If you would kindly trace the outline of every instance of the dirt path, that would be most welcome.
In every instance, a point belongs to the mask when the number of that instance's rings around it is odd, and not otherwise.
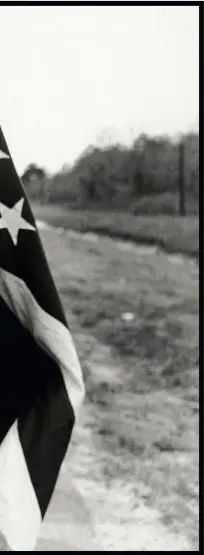
[[[144,501],[145,486],[140,484],[141,497],[137,499],[137,504],[133,493],[133,485],[135,485],[135,476],[125,475],[119,479],[112,479],[111,484],[107,484],[104,478],[103,468],[106,455],[100,447],[101,439],[98,430],[98,420],[102,415],[96,413],[90,403],[86,402],[81,413],[81,419],[74,432],[69,454],[63,466],[57,489],[45,521],[42,527],[41,538],[38,544],[37,550],[60,550],[67,551],[71,550],[152,551],[190,551],[191,547],[186,538],[170,532],[161,522],[162,515],[158,510],[147,507]],[[93,371],[93,382],[100,374],[100,379],[107,378],[107,373],[117,381],[117,375],[111,371],[110,354],[106,347],[95,344],[90,359],[90,365]],[[103,359],[103,367],[99,361]]]

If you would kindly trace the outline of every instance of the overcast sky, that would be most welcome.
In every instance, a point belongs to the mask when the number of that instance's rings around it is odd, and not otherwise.
[[[151,134],[174,133],[197,129],[198,123],[198,6],[157,6],[108,6],[60,7],[52,6],[40,6],[0,7],[0,50],[1,54],[0,83],[0,120],[17,168],[20,173],[29,162],[37,162],[53,172],[67,162],[72,162],[90,144],[109,140],[127,142],[142,132]]]

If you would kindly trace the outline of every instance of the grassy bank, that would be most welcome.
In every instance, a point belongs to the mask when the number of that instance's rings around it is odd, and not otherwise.
[[[194,216],[188,216],[184,218],[165,215],[155,216],[135,216],[125,213],[117,213],[89,211],[85,212],[63,208],[59,206],[47,205],[39,205],[34,203],[33,208],[36,218],[44,220],[51,225],[82,232],[94,232],[103,235],[131,241],[139,243],[152,244],[159,246],[168,252],[177,252],[196,257],[198,256],[198,217]]]
[[[76,477],[82,472],[77,466],[87,467],[87,481],[93,480],[92,495],[99,485],[105,492],[99,504],[106,504],[106,496],[116,489],[120,493],[117,502],[117,514],[107,506],[110,524],[118,517],[120,530],[128,531],[128,523],[137,519],[136,507],[144,505],[160,515],[160,520],[168,530],[177,534],[181,542],[184,537],[191,550],[197,550],[198,526],[198,270],[194,261],[185,259],[174,262],[161,252],[150,255],[128,251],[119,251],[112,242],[104,238],[100,242],[92,244],[60,234],[43,231],[42,235],[43,241],[77,347],[86,382],[86,401],[91,415],[90,426],[96,446],[96,454],[92,466],[86,462],[82,451],[75,469]],[[66,215],[61,209],[44,208],[35,213],[41,218],[61,226],[66,223],[70,228],[70,218],[80,226],[84,216],[76,213]],[[171,234],[178,246],[179,236],[171,223]],[[131,312],[133,316],[131,321],[124,319],[122,314]],[[186,222],[188,233],[185,239],[188,245],[190,233]],[[127,497],[124,520],[124,495]],[[147,228],[150,235],[150,226],[147,222]]]

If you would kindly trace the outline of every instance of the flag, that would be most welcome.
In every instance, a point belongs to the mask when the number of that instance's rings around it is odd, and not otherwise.
[[[54,282],[51,275],[29,203],[22,185],[18,177],[3,134],[0,127],[0,532],[12,550],[34,550],[41,523],[44,517],[54,490],[61,465],[67,451],[76,417],[84,397],[84,385],[79,361]]]

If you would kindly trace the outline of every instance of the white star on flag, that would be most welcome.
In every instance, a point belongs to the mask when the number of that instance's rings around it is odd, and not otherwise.
[[[11,209],[2,203],[0,203],[0,213],[2,217],[0,219],[0,229],[7,229],[13,241],[14,245],[17,245],[17,241],[18,233],[20,229],[27,230],[36,231],[36,228],[31,225],[21,216],[22,211],[25,198],[21,198]]]
[[[0,151],[0,159],[6,159],[10,158],[9,155],[8,155],[1,150]]]

